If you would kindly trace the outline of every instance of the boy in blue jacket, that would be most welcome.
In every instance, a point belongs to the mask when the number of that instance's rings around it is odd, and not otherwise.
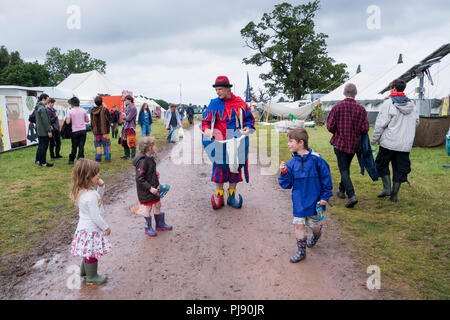
[[[317,242],[321,236],[322,226],[319,222],[316,210],[317,201],[325,209],[328,202],[329,198],[333,196],[332,187],[332,180],[329,166],[325,160],[318,154],[308,147],[308,134],[306,130],[301,128],[291,130],[288,134],[288,148],[292,152],[293,158],[288,163],[282,162],[280,166],[280,175],[278,180],[280,185],[283,189],[292,189],[293,212],[294,218],[293,223],[295,227],[295,233],[297,241],[298,251],[295,255],[290,258],[291,262],[296,263],[306,258],[306,246],[313,247]],[[305,225],[312,229],[313,234],[308,242],[305,233]]]

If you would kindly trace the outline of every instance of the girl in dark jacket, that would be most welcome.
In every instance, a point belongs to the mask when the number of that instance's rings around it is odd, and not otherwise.
[[[160,201],[162,196],[158,190],[160,189],[159,178],[159,174],[156,170],[156,162],[153,156],[156,152],[155,138],[148,136],[142,138],[139,143],[139,153],[134,157],[133,164],[136,168],[136,182],[138,198],[141,206],[141,213],[143,210],[143,214],[147,223],[147,227],[145,228],[145,232],[148,236],[153,237],[157,235],[152,226],[151,214],[152,208],[155,219],[157,231],[172,230],[172,226],[165,224],[165,213],[161,212],[161,203]]]

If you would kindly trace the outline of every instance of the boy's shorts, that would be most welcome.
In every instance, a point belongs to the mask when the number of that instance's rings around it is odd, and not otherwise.
[[[299,217],[294,217],[293,222],[293,224],[298,224],[307,225],[309,228],[314,229],[318,227],[320,222],[317,215],[313,215],[315,216]]]

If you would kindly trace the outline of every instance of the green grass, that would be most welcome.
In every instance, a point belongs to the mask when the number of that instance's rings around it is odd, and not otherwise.
[[[76,212],[69,198],[71,179],[72,166],[67,165],[68,158],[71,148],[71,140],[62,140],[61,154],[65,157],[59,160],[51,161],[47,153],[47,159],[56,165],[51,168],[39,167],[34,164],[36,150],[37,146],[30,147],[4,153],[0,153],[0,184],[2,190],[0,194],[0,257],[12,259],[16,255],[25,253],[28,249],[40,241],[50,231],[65,221],[76,218]],[[131,167],[130,161],[126,161],[118,158],[123,154],[123,149],[114,138],[111,142],[112,159],[110,163],[101,162],[101,177],[109,184],[115,182],[115,174]],[[167,131],[164,127],[163,120],[158,120],[152,126],[152,131],[151,135],[155,137],[158,151],[166,144]],[[85,158],[94,159],[95,155],[92,132],[88,132],[85,148]],[[183,127],[188,130],[189,126],[188,121],[184,121]],[[142,135],[138,125],[137,134],[138,140]],[[0,271],[7,267],[4,263],[0,269]]]
[[[343,233],[351,239],[357,250],[357,258],[364,269],[371,265],[378,265],[381,270],[381,281],[394,290],[397,294],[414,298],[429,299],[450,299],[450,264],[449,241],[450,237],[448,184],[450,180],[450,171],[441,166],[450,162],[444,147],[434,148],[413,148],[411,155],[412,171],[408,178],[412,186],[403,183],[399,193],[399,202],[395,204],[386,199],[382,200],[376,198],[382,187],[381,180],[374,182],[367,175],[361,176],[357,157],[352,161],[351,176],[359,202],[353,209],[344,208],[345,201],[337,198],[332,200],[333,206],[328,211],[339,220],[343,228]],[[329,142],[332,135],[323,127],[307,128],[310,140],[309,145],[329,163],[333,178],[334,192],[336,192],[340,178],[335,155]],[[280,134],[280,161],[288,161],[291,157],[287,144],[286,134]],[[258,126],[258,130],[268,127]]]

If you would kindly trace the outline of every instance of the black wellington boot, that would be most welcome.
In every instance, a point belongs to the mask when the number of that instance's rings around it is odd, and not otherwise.
[[[390,200],[394,202],[397,202],[398,200],[398,194],[401,184],[400,182],[394,182],[394,184],[392,192],[390,196]]]
[[[320,229],[318,233],[317,234],[313,233],[312,237],[307,241],[307,247],[310,248],[314,247],[319,239],[320,239],[322,232],[322,225],[320,225]]]
[[[297,239],[298,252],[293,256],[289,260],[293,263],[301,262],[300,261],[306,258],[306,252],[307,240],[306,235],[304,239]]]
[[[378,194],[377,198],[383,198],[390,195],[391,193],[391,188],[390,175],[386,175],[386,176],[381,177],[383,185],[383,189],[380,194]]]

